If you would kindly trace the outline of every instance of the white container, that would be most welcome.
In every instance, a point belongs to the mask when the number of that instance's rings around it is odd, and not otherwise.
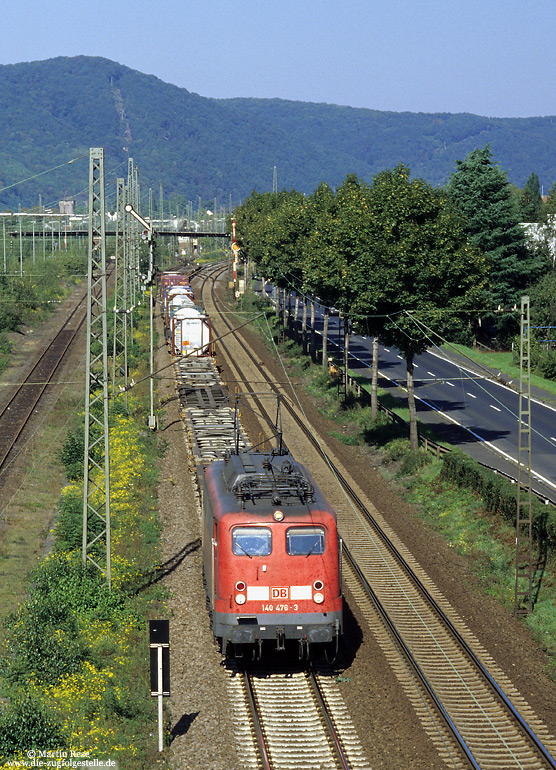
[[[176,297],[181,296],[189,297],[192,301],[194,300],[192,288],[184,286],[172,286],[165,294],[165,304],[164,308],[166,325],[169,325],[170,305]]]
[[[171,319],[171,338],[172,354],[176,356],[189,355],[199,356],[210,355],[211,325],[209,317],[195,307],[183,307],[176,310]]]

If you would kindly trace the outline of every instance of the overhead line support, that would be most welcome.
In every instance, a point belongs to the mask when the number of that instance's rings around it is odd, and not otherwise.
[[[533,575],[532,550],[533,546],[532,519],[531,454],[531,401],[530,378],[530,305],[528,296],[523,296],[521,300],[520,347],[519,419],[516,530],[515,579],[514,615],[519,616],[530,614],[533,608]]]
[[[104,184],[104,148],[91,148],[89,164],[88,276],[86,362],[83,517],[82,558],[84,564],[91,563],[105,575],[109,588],[111,583],[110,486],[109,426],[108,417],[109,393],[107,323],[106,259],[105,203]]]

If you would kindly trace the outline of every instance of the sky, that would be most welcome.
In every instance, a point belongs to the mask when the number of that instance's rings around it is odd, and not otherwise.
[[[78,55],[101,56],[206,97],[257,97],[328,103],[399,112],[466,112],[492,117],[522,117],[556,115],[556,0],[335,0],[127,0],[65,0],[22,0],[2,4],[0,65]]]

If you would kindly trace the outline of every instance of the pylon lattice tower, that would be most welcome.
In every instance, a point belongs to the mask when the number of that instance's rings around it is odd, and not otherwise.
[[[109,404],[107,338],[106,248],[105,225],[104,166],[104,150],[100,148],[90,148],[89,177],[88,273],[86,365],[84,474],[82,559],[85,564],[90,562],[106,576],[107,584],[111,586],[110,503],[110,466],[108,408]]]
[[[532,510],[531,467],[531,403],[530,380],[530,307],[528,296],[523,296],[521,302],[519,417],[518,466],[517,494],[515,582],[514,611],[515,616],[527,615],[532,612],[533,606]]]
[[[127,351],[128,321],[128,276],[127,253],[125,241],[125,213],[126,193],[125,182],[124,178],[117,178],[116,210],[116,221],[115,272],[114,312],[113,329],[112,394],[114,398],[120,386],[124,389],[127,401],[128,370]]]

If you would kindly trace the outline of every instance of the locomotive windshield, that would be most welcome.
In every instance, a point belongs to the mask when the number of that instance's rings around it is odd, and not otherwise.
[[[232,550],[235,555],[246,555],[250,557],[257,556],[266,556],[271,553],[272,547],[271,530],[266,527],[251,526],[247,527],[237,527],[232,530]]]
[[[312,554],[323,554],[325,549],[325,533],[323,527],[297,527],[293,528],[289,528],[286,533],[286,547],[288,555],[301,555],[308,556]]]

